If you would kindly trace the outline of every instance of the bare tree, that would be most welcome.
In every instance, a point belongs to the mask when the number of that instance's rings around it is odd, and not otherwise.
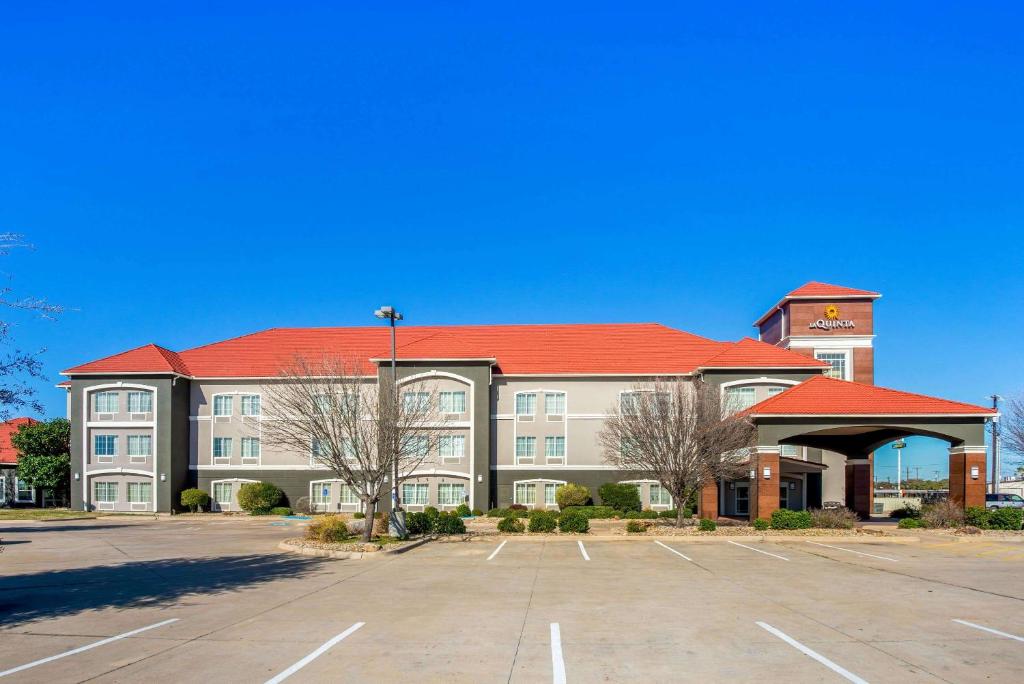
[[[1006,449],[1013,453],[1020,459],[1024,460],[1024,397],[1018,397],[1010,401],[1001,419],[1000,431],[1004,440],[1004,445]],[[1021,468],[1018,468],[1018,474],[1022,472]]]
[[[396,463],[401,479],[416,470],[429,455],[446,423],[437,409],[436,391],[421,382],[409,387],[411,395],[400,400],[389,377],[384,376],[381,383],[363,373],[359,363],[326,356],[314,361],[300,356],[281,371],[280,379],[264,386],[264,394],[267,398],[265,417],[261,423],[263,442],[284,449],[310,455],[313,461],[332,470],[337,477],[356,492],[366,517],[362,539],[370,541],[377,505],[386,492],[386,481]]]
[[[612,407],[598,438],[606,460],[620,469],[644,474],[661,483],[674,499],[677,507],[676,526],[682,526],[684,518],[683,510],[687,501],[706,484],[723,477],[737,477],[743,470],[754,439],[754,429],[748,420],[733,415],[723,409],[718,388],[700,380],[660,379],[648,384],[640,384],[622,395],[619,406]]]

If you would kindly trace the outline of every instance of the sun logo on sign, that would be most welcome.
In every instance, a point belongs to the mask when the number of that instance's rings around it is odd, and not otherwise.
[[[830,304],[825,307],[824,312],[826,319],[833,320],[837,320],[840,314],[838,305]]]

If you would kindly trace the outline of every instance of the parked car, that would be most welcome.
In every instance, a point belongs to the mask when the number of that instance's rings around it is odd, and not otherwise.
[[[1017,494],[986,494],[986,507],[990,510],[1007,507],[1008,508],[1024,508],[1024,498]]]

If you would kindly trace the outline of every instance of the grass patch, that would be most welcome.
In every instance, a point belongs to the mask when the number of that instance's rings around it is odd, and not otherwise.
[[[73,511],[65,509],[42,509],[27,508],[23,509],[0,509],[0,521],[7,520],[38,520],[72,518],[93,518],[100,516],[95,513],[80,511]]]

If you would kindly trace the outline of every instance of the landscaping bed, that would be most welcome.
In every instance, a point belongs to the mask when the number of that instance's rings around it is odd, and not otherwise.
[[[390,538],[379,538],[367,543],[356,539],[339,542],[326,542],[297,537],[283,540],[280,545],[283,548],[301,553],[310,550],[316,550],[334,552],[342,552],[358,554],[385,552],[398,552],[423,544],[430,539],[425,537],[402,540]]]

